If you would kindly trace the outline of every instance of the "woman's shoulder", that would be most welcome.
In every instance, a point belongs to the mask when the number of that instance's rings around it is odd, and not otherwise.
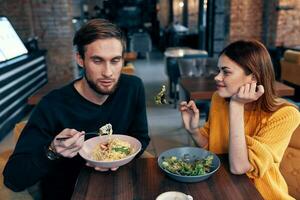
[[[300,122],[300,114],[298,109],[293,105],[289,104],[285,104],[279,108],[274,112],[271,114],[270,119],[276,119],[280,118],[280,119],[284,118],[289,119],[293,119],[299,122]]]
[[[299,111],[295,106],[290,104],[287,104],[282,106],[276,111],[274,112],[278,114],[283,113],[288,113],[292,115],[292,114],[297,115],[299,115]]]

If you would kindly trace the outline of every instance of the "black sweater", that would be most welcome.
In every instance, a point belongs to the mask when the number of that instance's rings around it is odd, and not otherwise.
[[[5,185],[14,191],[21,191],[34,184],[40,181],[43,195],[43,199],[69,199],[74,187],[80,169],[84,164],[83,159],[78,155],[73,158],[64,158],[54,161],[49,161],[45,154],[45,148],[47,148],[56,135],[66,128],[72,128],[81,131],[89,132],[96,131],[102,126],[108,123],[112,124],[114,133],[131,135],[139,140],[142,144],[142,148],[144,151],[149,142],[146,112],[145,97],[144,88],[141,80],[135,76],[121,75],[118,87],[112,95],[101,105],[94,104],[80,95],[74,87],[74,82],[60,89],[53,91],[42,99],[33,112],[17,143],[16,147],[3,172]]]

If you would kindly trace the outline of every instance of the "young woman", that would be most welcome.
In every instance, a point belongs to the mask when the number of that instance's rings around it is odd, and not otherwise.
[[[204,127],[198,128],[199,124],[199,111],[193,101],[185,102],[181,102],[180,109],[184,125],[199,146],[207,149],[217,154],[229,153],[230,171],[234,174],[246,174],[254,183],[256,187],[265,199],[294,199],[288,193],[288,189],[284,179],[279,170],[279,166],[284,152],[288,145],[294,130],[298,127],[300,120],[300,115],[298,109],[293,105],[276,96],[274,88],[274,73],[271,59],[266,48],[258,41],[251,40],[249,41],[236,41],[225,48],[220,54],[218,64],[219,73],[216,75],[215,79],[217,86],[217,91],[212,98],[209,118]]]

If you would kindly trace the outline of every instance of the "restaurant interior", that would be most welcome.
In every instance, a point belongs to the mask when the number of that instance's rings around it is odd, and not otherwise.
[[[174,147],[195,146],[193,139],[184,129],[178,109],[178,104],[183,100],[194,99],[200,111],[200,123],[204,124],[209,114],[210,101],[212,94],[216,89],[213,79],[217,69],[218,55],[225,46],[234,41],[241,39],[255,39],[261,41],[267,48],[271,56],[275,73],[277,94],[300,107],[300,1],[294,0],[180,0],[63,0],[59,1],[35,0],[2,0],[0,10],[0,171],[2,171],[31,112],[42,97],[52,90],[60,87],[81,76],[81,70],[74,60],[74,48],[71,43],[75,32],[90,19],[99,18],[107,19],[118,25],[125,33],[127,40],[127,45],[122,72],[128,74],[140,77],[143,81],[145,87],[148,123],[151,141],[146,150],[145,157],[156,158],[163,152]],[[281,168],[291,193],[296,199],[300,198],[300,128],[298,127],[293,136],[284,156]],[[1,173],[0,184],[0,199],[34,199],[27,191],[15,193],[7,189],[3,184],[3,177]],[[155,103],[154,98],[161,89],[164,84],[167,90],[167,104],[159,105]]]

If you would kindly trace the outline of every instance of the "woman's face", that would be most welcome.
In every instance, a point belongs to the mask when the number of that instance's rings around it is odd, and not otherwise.
[[[224,98],[228,98],[231,97],[238,92],[239,88],[244,85],[253,81],[252,78],[252,74],[248,75],[246,75],[243,69],[236,63],[229,58],[225,54],[221,55],[218,61],[218,65],[219,73],[215,76],[215,80],[217,85],[217,91],[220,96]]]

